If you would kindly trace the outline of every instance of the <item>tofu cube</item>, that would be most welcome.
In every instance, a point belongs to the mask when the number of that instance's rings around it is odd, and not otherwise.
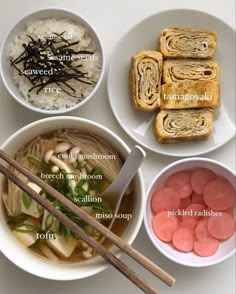
[[[52,232],[56,232],[55,233],[58,231],[58,227],[57,224],[59,221],[52,215],[46,210],[44,210],[42,226],[43,231],[44,230],[48,230]]]
[[[18,232],[13,230],[12,232],[15,237],[26,247],[30,247],[32,245],[37,241],[37,237],[36,232],[32,232],[26,233]],[[25,221],[25,223],[23,223],[21,227],[17,227],[20,229],[24,230],[28,230],[27,224],[35,225],[33,223],[29,221]]]
[[[65,258],[69,258],[70,257],[77,246],[78,240],[77,240],[72,237],[71,236],[67,242],[64,237],[64,236],[57,234],[55,234],[56,238],[53,240],[47,240],[47,244],[59,255]]]
[[[43,211],[43,209],[36,201],[32,199],[30,206],[27,209],[23,201],[23,195],[25,194],[22,194],[21,201],[21,212],[25,214],[29,215],[33,217],[38,218],[42,215]],[[29,182],[27,185],[31,187],[33,190],[39,194],[42,189],[37,185],[35,183]]]

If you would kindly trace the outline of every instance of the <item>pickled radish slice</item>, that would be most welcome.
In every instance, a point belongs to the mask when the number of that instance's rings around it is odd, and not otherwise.
[[[234,233],[235,229],[235,225],[233,217],[226,213],[222,213],[222,215],[220,216],[213,216],[209,218],[208,223],[208,230],[209,232],[213,237],[221,240],[225,240],[231,237]]]
[[[183,252],[189,252],[193,250],[194,238],[193,232],[189,229],[181,227],[177,230],[176,230],[173,236],[172,242],[175,248]]]
[[[217,239],[211,238],[207,238],[195,241],[194,242],[194,248],[193,246],[194,251],[197,255],[202,257],[206,257],[214,255],[217,251],[219,247],[219,242]]]
[[[153,226],[153,230],[156,236],[161,240],[165,242],[170,242],[172,239],[174,232],[178,229],[179,225],[179,223],[177,217],[173,215],[169,216],[168,212],[164,211],[156,215],[153,219],[152,226]]]
[[[190,181],[191,177],[191,173],[187,171],[182,171],[173,174],[167,179],[166,186],[175,190],[178,192],[179,192],[181,198],[185,198],[191,195],[192,193],[192,187]]]
[[[169,211],[174,210],[179,208],[180,204],[180,197],[178,193],[174,190],[170,188],[164,188],[154,193],[151,200],[151,206],[154,213],[156,214],[163,211]]]
[[[193,191],[199,194],[201,194],[203,193],[205,188],[209,182],[213,181],[216,177],[215,173],[210,170],[206,168],[200,168],[194,171],[193,172],[191,176],[191,183]]]
[[[205,189],[204,192],[204,200],[207,206],[208,206],[212,209],[218,211],[222,211],[226,210],[230,208],[234,205],[236,193],[233,187],[227,180],[223,179],[216,179],[208,184]]]

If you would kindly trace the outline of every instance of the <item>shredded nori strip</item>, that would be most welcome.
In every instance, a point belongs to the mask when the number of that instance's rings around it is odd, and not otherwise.
[[[80,43],[79,41],[71,42],[63,37],[64,32],[59,34],[53,33],[57,38],[50,39],[52,38],[35,39],[31,36],[27,35],[30,40],[27,44],[21,44],[24,48],[24,52],[19,55],[16,59],[11,62],[11,64],[19,73],[19,75],[24,76],[31,82],[32,86],[29,90],[29,93],[36,89],[37,96],[47,85],[56,84],[63,92],[72,97],[77,98],[83,98],[82,94],[78,97],[76,95],[76,91],[68,82],[73,79],[81,83],[89,85],[95,84],[95,82],[88,77],[88,73],[83,70],[83,62],[80,64],[74,62],[81,59],[80,55],[93,55],[94,52],[84,50],[76,51],[70,48]],[[25,74],[25,71],[34,71],[32,75]],[[23,64],[23,71],[18,65]],[[43,74],[39,73],[43,71]]]

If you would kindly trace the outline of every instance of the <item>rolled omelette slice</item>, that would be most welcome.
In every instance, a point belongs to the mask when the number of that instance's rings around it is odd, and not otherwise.
[[[163,61],[162,54],[156,51],[148,50],[150,51],[141,51],[131,58],[131,63],[129,83],[132,103],[134,107],[140,110],[148,112],[152,111],[160,107],[161,99],[161,85],[162,73]]]
[[[207,81],[212,80],[219,81],[219,66],[216,60],[209,60],[187,59],[166,59],[163,64],[163,83],[170,83],[182,81]]]
[[[161,104],[161,109],[179,109],[198,108],[209,107],[216,108],[220,107],[220,84],[216,81],[182,81],[180,82],[164,84],[162,85]]]
[[[186,141],[203,140],[207,140],[212,132],[213,126],[214,114],[214,110],[210,108],[205,108],[203,109],[197,109],[175,110],[161,110],[157,115],[155,119],[154,126],[154,130],[157,138],[160,143],[172,143]]]
[[[216,48],[217,38],[216,33],[206,30],[200,30],[177,28],[171,29],[166,29],[162,31],[160,36],[159,43],[160,50],[164,57],[165,58],[190,58],[205,59],[213,57]]]

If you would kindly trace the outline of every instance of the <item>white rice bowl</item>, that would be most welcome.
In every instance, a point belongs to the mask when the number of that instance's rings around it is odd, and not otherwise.
[[[72,39],[68,40],[70,42],[81,41],[77,44],[69,47],[76,51],[84,50],[93,52],[93,55],[86,55],[83,60],[73,61],[73,64],[82,64],[82,70],[87,73],[87,77],[94,82],[91,86],[80,82],[74,79],[72,79],[67,82],[71,87],[75,89],[75,97],[71,97],[63,91],[56,93],[45,93],[44,89],[37,94],[37,88],[30,92],[28,90],[32,88],[32,84],[26,76],[18,74],[20,73],[12,66],[12,72],[14,81],[18,87],[25,101],[37,108],[45,110],[61,110],[73,107],[87,97],[94,89],[101,74],[102,55],[96,43],[90,34],[89,30],[83,25],[67,19],[62,19],[48,18],[46,19],[32,21],[27,24],[25,30],[16,36],[10,44],[8,54],[10,62],[11,62],[24,52],[23,44],[28,44],[30,40],[27,35],[29,35],[34,39],[49,37],[55,34],[55,33],[60,34],[65,31],[68,36],[72,36]],[[47,86],[53,88],[58,88],[58,85],[54,83]],[[24,70],[22,62],[17,65],[20,70]]]

